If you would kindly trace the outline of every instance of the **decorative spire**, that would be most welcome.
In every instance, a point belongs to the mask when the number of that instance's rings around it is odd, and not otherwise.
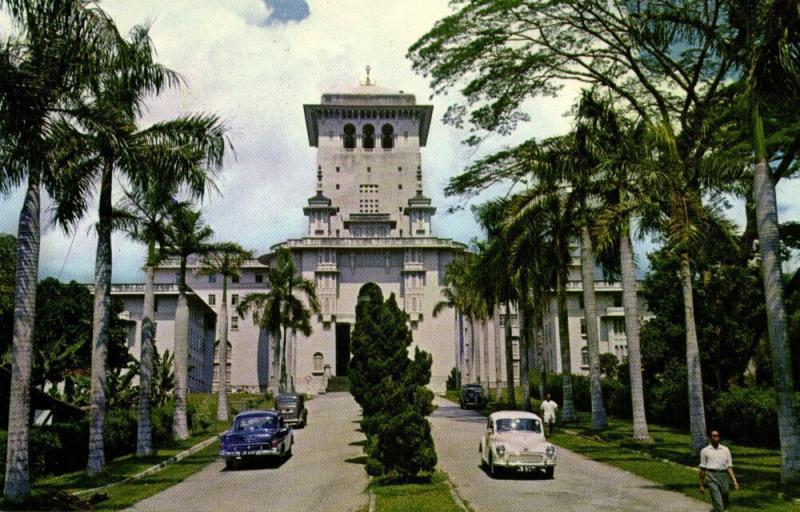
[[[365,69],[366,73],[366,78],[362,85],[374,85],[374,83],[371,79],[370,76],[371,66],[367,65]]]

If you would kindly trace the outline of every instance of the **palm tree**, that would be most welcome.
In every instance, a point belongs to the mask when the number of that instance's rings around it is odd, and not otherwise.
[[[29,466],[29,431],[31,364],[40,242],[40,196],[42,188],[54,195],[63,183],[58,177],[60,169],[50,162],[51,124],[56,115],[73,118],[79,114],[77,98],[86,92],[87,86],[107,64],[117,45],[117,34],[113,23],[102,10],[79,1],[49,0],[5,0],[0,3],[10,13],[16,33],[0,44],[0,190],[6,191],[27,179],[27,188],[19,218],[11,378],[6,471],[4,495],[14,503],[23,500],[30,491]]]
[[[244,297],[237,308],[238,313],[242,316],[253,310],[254,319],[259,318],[260,326],[268,332],[274,343],[273,356],[280,363],[277,371],[279,376],[278,391],[283,392],[287,390],[286,348],[288,330],[300,331],[306,336],[311,334],[310,318],[312,313],[317,314],[320,310],[314,283],[298,274],[290,249],[280,248],[276,252],[276,263],[268,272],[269,291],[265,293],[250,293]],[[294,294],[298,292],[303,296],[308,306]]]
[[[778,214],[775,186],[787,167],[783,161],[773,173],[768,156],[764,115],[771,109],[796,109],[800,79],[800,26],[797,0],[751,0],[743,2],[728,2],[730,20],[739,33],[731,49],[737,56],[744,75],[745,94],[750,112],[754,154],[753,175],[753,189],[762,273],[765,292],[774,384],[778,398],[778,418],[782,460],[781,481],[788,482],[800,479],[800,430],[797,419],[790,349],[788,338],[781,263]],[[792,144],[796,147],[800,140],[795,140]]]
[[[641,139],[643,134],[640,126],[624,122],[608,100],[600,100],[593,95],[584,95],[579,108],[579,115],[585,125],[591,123],[595,141],[593,150],[599,172],[603,175],[612,199],[605,204],[594,226],[600,250],[610,249],[616,242],[618,248],[625,317],[629,375],[631,391],[633,434],[634,441],[651,442],[646,417],[643,387],[640,336],[639,311],[634,256],[631,239],[631,227],[634,216],[641,208],[639,202],[644,199],[642,194],[638,194],[635,185],[637,163],[650,157]]]
[[[217,248],[211,243],[213,232],[202,219],[201,212],[181,203],[176,203],[171,210],[172,225],[167,233],[165,247],[165,255],[175,256],[179,257],[178,296],[175,314],[174,367],[174,402],[173,437],[178,440],[188,439],[187,404],[188,365],[189,347],[189,310],[186,294],[187,290],[186,279],[187,266],[189,257],[193,255],[202,256],[210,253]]]
[[[455,353],[459,375],[459,382],[456,383],[459,390],[462,383],[460,381],[463,377],[468,383],[470,377],[469,368],[462,360],[460,341],[461,334],[459,324],[459,317],[465,314],[464,298],[462,294],[464,289],[462,283],[465,278],[468,262],[468,254],[451,261],[446,270],[444,278],[444,286],[440,291],[444,299],[436,303],[433,309],[432,314],[434,318],[438,317],[445,309],[453,309],[455,322]]]
[[[152,437],[152,427],[150,417],[151,405],[150,401],[153,369],[153,352],[155,329],[155,303],[154,284],[155,268],[159,264],[161,255],[159,249],[163,247],[168,219],[168,205],[172,198],[171,191],[166,187],[159,187],[156,182],[146,190],[125,191],[125,197],[118,206],[117,221],[125,232],[133,239],[147,244],[147,253],[145,267],[145,287],[142,318],[140,329],[139,389],[137,442],[136,457],[147,457],[153,454]]]
[[[90,447],[88,470],[90,475],[101,472],[105,464],[103,452],[103,433],[106,402],[104,381],[108,333],[111,272],[112,186],[115,174],[120,174],[135,187],[147,188],[152,171],[167,172],[187,188],[193,196],[202,197],[208,187],[213,186],[209,178],[221,166],[226,143],[223,127],[215,116],[191,116],[156,124],[144,130],[137,129],[136,121],[143,108],[145,97],[179,84],[179,78],[175,72],[155,62],[154,51],[147,26],[136,26],[131,30],[128,41],[122,41],[116,61],[104,71],[94,83],[92,101],[84,105],[85,120],[79,123],[57,122],[54,130],[59,160],[75,163],[67,170],[74,187],[63,192],[63,197],[72,197],[77,206],[73,211],[84,212],[86,199],[93,184],[99,182],[99,220],[97,224],[98,237],[95,273],[95,307],[93,336]]]
[[[243,265],[254,258],[253,252],[246,250],[236,243],[223,243],[217,245],[214,251],[204,257],[200,275],[213,275],[220,274],[222,278],[222,296],[217,329],[219,334],[218,345],[218,402],[217,419],[221,421],[228,421],[227,389],[228,385],[227,375],[228,345],[228,328],[227,287],[229,278],[238,278]]]

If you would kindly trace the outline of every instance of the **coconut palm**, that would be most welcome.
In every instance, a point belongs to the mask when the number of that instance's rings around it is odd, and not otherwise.
[[[127,190],[115,213],[115,223],[134,240],[145,243],[147,247],[145,267],[145,286],[142,319],[140,328],[139,389],[137,443],[136,457],[143,457],[153,455],[152,428],[150,417],[154,357],[155,315],[155,302],[154,285],[155,269],[162,259],[162,250],[165,243],[171,205],[177,185],[174,180],[168,180],[166,173],[154,173],[146,188]]]
[[[640,339],[639,311],[634,256],[631,239],[631,226],[637,211],[642,211],[639,202],[643,198],[634,185],[637,163],[650,157],[641,139],[643,134],[640,125],[635,125],[621,118],[609,101],[599,99],[593,95],[585,95],[578,110],[584,125],[590,124],[594,133],[592,150],[600,174],[605,176],[605,182],[613,197],[605,205],[594,226],[599,250],[609,250],[616,244],[618,248],[625,317],[629,375],[631,391],[633,434],[634,441],[647,442],[651,440],[647,423],[643,387]]]
[[[434,318],[438,317],[445,309],[453,309],[455,322],[455,354],[459,372],[459,382],[457,382],[457,389],[460,389],[461,384],[460,380],[462,376],[469,383],[471,375],[469,365],[470,363],[465,364],[462,360],[462,356],[460,344],[460,338],[459,317],[465,315],[464,298],[462,294],[464,289],[463,283],[467,269],[469,255],[464,256],[457,258],[450,262],[445,273],[444,282],[444,287],[440,290],[444,299],[436,303],[433,309],[432,314]]]
[[[772,109],[796,110],[800,82],[800,20],[797,15],[800,7],[797,0],[750,0],[742,2],[728,2],[729,16],[738,33],[730,50],[736,55],[743,72],[744,89],[750,113],[754,155],[753,174],[753,189],[762,273],[765,292],[774,384],[778,398],[778,418],[782,460],[781,481],[786,482],[800,479],[800,435],[794,398],[794,384],[792,375],[790,346],[788,338],[781,263],[778,213],[775,185],[788,168],[785,158],[775,171],[771,171],[767,148],[764,117]],[[792,143],[796,147],[800,141],[796,140]]]
[[[200,271],[200,275],[222,275],[222,297],[218,319],[217,330],[219,334],[218,339],[218,402],[217,419],[221,421],[228,421],[228,409],[227,394],[228,382],[227,378],[228,342],[228,325],[227,290],[229,278],[238,278],[243,265],[254,258],[254,254],[235,243],[222,243],[217,245],[214,251],[205,256]]]
[[[188,363],[189,349],[189,309],[186,295],[187,291],[186,278],[187,267],[190,256],[203,256],[215,250],[216,246],[210,242],[214,231],[205,224],[200,211],[181,203],[176,203],[170,211],[172,223],[166,235],[165,244],[165,255],[179,258],[178,296],[175,314],[175,326],[173,355],[174,359],[174,400],[173,437],[178,440],[188,439],[187,404]]]
[[[226,143],[223,126],[215,116],[191,116],[156,124],[141,130],[136,125],[147,96],[179,84],[179,77],[175,72],[155,62],[154,53],[147,26],[136,26],[131,31],[127,41],[122,42],[115,62],[104,71],[92,86],[93,99],[83,105],[84,117],[75,124],[62,120],[54,126],[58,160],[70,163],[67,173],[73,188],[62,193],[64,201],[73,207],[71,211],[85,212],[88,192],[96,182],[100,185],[95,282],[95,308],[93,338],[90,446],[88,474],[95,474],[103,470],[105,463],[103,452],[103,434],[106,400],[104,388],[106,351],[108,334],[111,269],[112,187],[114,176],[123,177],[134,187],[146,188],[152,171],[169,173],[183,184],[193,196],[202,197],[208,187],[213,186],[210,178],[222,163]],[[77,217],[69,211],[63,213],[69,221]]]
[[[60,169],[51,164],[51,123],[56,115],[73,117],[79,114],[78,99],[85,93],[88,85],[108,63],[116,48],[117,34],[113,23],[101,9],[77,0],[5,0],[0,3],[11,15],[14,33],[0,44],[0,190],[7,191],[27,180],[26,190],[20,215],[18,233],[13,341],[6,472],[4,494],[11,501],[21,501],[30,491],[28,446],[29,437],[31,359],[40,241],[40,195],[43,188],[53,196],[64,182],[57,177]]]
[[[314,283],[299,275],[291,252],[285,248],[279,248],[276,253],[276,263],[267,273],[269,288],[268,293],[250,293],[243,298],[236,310],[242,317],[252,310],[254,321],[258,319],[260,326],[268,332],[273,341],[273,360],[280,361],[277,370],[279,379],[278,384],[279,391],[283,392],[287,390],[286,344],[289,330],[300,331],[306,336],[311,334],[310,318],[312,313],[317,314],[320,310]],[[300,294],[306,302],[297,297],[296,293]]]

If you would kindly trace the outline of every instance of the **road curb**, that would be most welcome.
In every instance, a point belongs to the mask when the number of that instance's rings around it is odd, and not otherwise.
[[[218,434],[193,446],[192,447],[138,473],[124,479],[96,488],[78,491],[73,493],[75,495],[80,495],[99,492],[112,487],[125,483],[131,482],[158,472],[173,463],[178,462],[195,453],[207,447],[218,440]]]
[[[450,491],[451,496],[458,507],[464,512],[471,512],[471,510],[466,504],[463,499],[458,492],[455,485],[451,481],[447,474],[445,481]]]

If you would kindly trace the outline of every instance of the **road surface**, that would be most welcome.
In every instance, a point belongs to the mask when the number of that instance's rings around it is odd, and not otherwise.
[[[593,461],[557,446],[557,464],[554,480],[524,475],[493,479],[480,467],[479,442],[485,430],[486,418],[473,411],[461,410],[458,405],[436,396],[437,409],[431,416],[432,430],[440,468],[447,472],[459,493],[477,512],[524,510],[546,510],[558,512],[584,511],[645,512],[708,512],[710,507],[702,502],[661,488],[657,484],[611,466]]]
[[[369,501],[364,491],[367,484],[367,476],[359,459],[363,454],[359,441],[363,440],[363,434],[357,432],[360,409],[349,393],[333,393],[319,396],[307,402],[308,424],[304,429],[295,429],[295,443],[292,457],[281,464],[257,464],[233,470],[225,470],[224,462],[220,459],[178,484],[137,504],[129,510],[153,512],[184,511],[200,512],[209,511],[263,512],[280,511],[351,512],[363,506]]]

